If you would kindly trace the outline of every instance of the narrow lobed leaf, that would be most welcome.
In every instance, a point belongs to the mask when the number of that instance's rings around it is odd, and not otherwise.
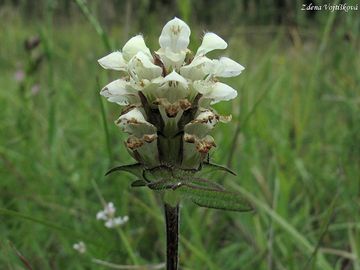
[[[175,189],[179,186],[180,184],[181,186],[181,182],[179,180],[173,179],[167,180],[169,179],[161,179],[161,180],[149,183],[147,185],[150,189],[155,190]]]
[[[144,169],[142,164],[138,163],[134,164],[133,164],[118,166],[113,168],[108,171],[105,175],[106,176],[114,172],[119,171],[124,171],[136,176],[142,178],[142,174],[143,170]]]
[[[223,190],[211,189],[198,186],[187,185],[183,185],[176,190],[184,197],[189,199],[196,204],[202,207],[233,211],[237,211],[241,212],[250,211],[254,209],[249,202],[240,194]]]
[[[148,183],[144,180],[136,180],[131,183],[131,187],[142,187],[147,186]]]
[[[224,166],[208,162],[206,162],[202,164],[202,168],[204,169],[208,169],[209,173],[211,171],[223,171],[231,174],[235,176],[236,176],[236,173],[234,172],[230,169]]]

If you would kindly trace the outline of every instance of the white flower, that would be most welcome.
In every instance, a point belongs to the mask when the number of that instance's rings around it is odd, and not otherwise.
[[[221,57],[219,60],[215,59],[210,62],[209,63],[208,61],[206,65],[204,65],[204,69],[205,73],[215,77],[234,77],[240,75],[240,74],[244,69],[244,67],[231,59],[227,57]]]
[[[172,68],[177,69],[181,66],[185,58],[190,39],[190,35],[191,31],[189,27],[186,23],[176,17],[167,23],[162,30],[159,40],[160,48],[156,53],[159,55],[165,66],[168,70]]]
[[[205,67],[206,67],[210,64],[212,64],[212,60],[204,56],[202,57],[195,57],[191,63],[180,68],[180,74],[185,77],[191,80],[201,80],[206,78],[204,77],[210,73],[206,72]]]
[[[162,72],[162,68],[154,64],[153,63],[145,53],[141,51],[139,51],[130,61],[128,65],[128,68],[130,76],[135,80],[139,81],[143,79],[151,80],[160,76]]]
[[[128,216],[123,216],[125,217],[118,217],[110,219],[108,219],[105,223],[105,227],[110,228],[112,228],[120,226],[124,224],[129,220]]]
[[[124,46],[122,51],[123,53],[123,57],[126,61],[130,61],[132,57],[136,55],[138,52],[142,52],[150,58],[153,58],[149,49],[146,45],[142,35],[138,35],[136,36],[131,38]]]
[[[81,254],[85,253],[86,251],[86,246],[84,242],[82,241],[79,242],[74,244],[73,247],[76,250]]]
[[[202,110],[196,117],[196,118],[189,123],[185,125],[185,130],[184,128],[185,133],[189,134],[190,135],[194,135],[197,137],[202,138],[208,134],[210,130],[214,128],[216,124],[220,121],[223,121],[223,117],[219,116],[218,114],[211,110]]]
[[[227,44],[222,38],[217,35],[213,33],[206,33],[203,38],[201,46],[199,47],[195,56],[191,63],[180,68],[180,74],[192,80],[200,80],[205,79],[205,76],[209,74],[217,68],[214,66],[219,66],[219,64],[210,59],[205,56],[208,52],[218,49],[223,49],[227,48]]]
[[[137,108],[134,108],[119,117],[119,118],[115,123],[124,131],[130,134],[133,134],[138,137],[142,137],[142,135],[147,134],[152,134],[156,133],[156,127],[147,121],[146,120],[141,110]]]
[[[123,57],[122,53],[118,51],[111,53],[110,54],[105,56],[98,60],[99,64],[104,68],[106,69],[119,70],[125,70],[127,65],[125,64],[127,64]]]
[[[108,101],[117,103],[120,105],[126,105],[130,104],[130,101],[136,101],[139,99],[137,93],[131,86],[129,82],[123,79],[119,79],[112,82],[107,85],[101,90],[100,94],[108,99]]]
[[[212,128],[217,124],[218,120],[218,116],[213,112],[209,110],[207,110],[202,112],[195,118],[194,122],[195,121],[200,122],[205,124],[211,128]]]
[[[212,104],[218,103],[220,101],[225,101],[233,99],[237,96],[237,91],[231,87],[225,84],[220,82],[202,81],[199,80],[194,82],[193,86],[195,90],[202,94],[204,98],[210,99]]]
[[[118,51],[109,54],[105,56],[98,60],[99,63],[103,68],[108,69],[117,70],[121,70],[125,71],[127,67],[128,62],[139,52],[143,52],[149,59],[153,59],[151,53],[149,49],[146,45],[142,35],[137,35],[129,40],[123,47],[122,52]]]
[[[111,202],[109,202],[104,208],[104,210],[98,212],[96,216],[97,219],[100,220],[107,220],[109,216],[110,217],[113,217],[115,213],[116,209],[113,203]]]
[[[186,23],[179,19],[175,17],[174,19],[170,21],[163,27],[162,32],[159,39],[160,48],[164,49],[168,48],[170,50],[175,53],[182,52],[186,51],[189,43],[189,39],[191,31],[189,27]]]
[[[117,124],[121,127],[126,128],[126,124],[127,125],[130,123],[139,124],[148,123],[145,119],[144,115],[142,113],[139,109],[135,108],[125,114],[121,115],[117,122]]]
[[[112,202],[109,202],[104,208],[104,210],[98,212],[96,216],[96,219],[105,221],[104,225],[108,228],[112,228],[120,226],[124,224],[129,220],[128,216],[120,217],[115,217],[116,208]]]
[[[202,56],[203,56],[209,52],[218,49],[226,49],[227,47],[227,43],[220,37],[214,33],[210,33],[210,32],[204,35],[201,46],[199,47],[195,56],[195,57]]]
[[[186,88],[188,87],[188,83],[186,79],[175,71],[174,69],[172,72],[163,78],[161,77],[154,80],[153,82],[159,83],[160,85],[166,83],[168,83],[169,88],[170,87],[174,87],[180,85],[184,88]]]

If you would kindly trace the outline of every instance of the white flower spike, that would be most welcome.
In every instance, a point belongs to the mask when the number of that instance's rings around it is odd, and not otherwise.
[[[100,92],[109,101],[125,106],[119,118],[115,123],[129,135],[125,143],[126,148],[133,157],[144,166],[149,168],[165,164],[182,168],[198,168],[200,163],[204,161],[207,154],[215,145],[214,140],[209,134],[218,122],[229,122],[232,117],[222,117],[213,110],[210,105],[223,101],[234,99],[237,95],[237,91],[227,84],[220,82],[218,78],[239,76],[245,68],[241,65],[228,57],[222,57],[218,59],[211,59],[206,56],[210,51],[227,49],[228,44],[220,36],[211,32],[205,33],[200,46],[194,54],[188,49],[191,31],[188,25],[180,19],[176,17],[165,24],[160,34],[159,41],[160,48],[153,54],[146,45],[142,35],[133,36],[123,47],[121,52],[116,51],[98,60],[99,64],[104,68],[120,71],[122,77],[106,85]],[[123,219],[108,218],[108,211],[98,212],[98,218],[105,221],[108,228],[124,223]]]

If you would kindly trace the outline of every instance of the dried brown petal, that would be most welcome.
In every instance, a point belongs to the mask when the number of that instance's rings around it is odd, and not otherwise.
[[[205,138],[206,139],[198,140],[196,143],[196,149],[201,153],[205,153],[205,154],[209,152],[212,147],[216,147],[216,145],[213,139]]]
[[[148,143],[150,143],[157,139],[157,135],[155,134],[146,134],[143,136],[143,140]]]
[[[181,109],[185,111],[191,108],[192,104],[191,103],[188,99],[181,99],[176,102],[178,102]]]
[[[165,98],[158,98],[152,103],[155,105],[159,105],[163,106],[168,117],[175,117],[181,109],[182,110],[187,110],[191,108],[191,102],[186,99],[181,99],[173,103],[171,103]]]
[[[195,143],[196,139],[197,140],[196,136],[186,133],[185,133],[183,138],[185,142],[191,143]]]
[[[140,147],[144,144],[144,140],[142,139],[140,139],[134,136],[132,136],[128,138],[126,142],[126,147],[132,150],[136,149]]]
[[[123,108],[123,110],[122,110],[120,115],[123,115],[127,113],[133,109],[140,106],[138,105],[140,104],[131,104]]]

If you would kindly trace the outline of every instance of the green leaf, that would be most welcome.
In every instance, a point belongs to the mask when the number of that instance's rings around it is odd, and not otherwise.
[[[206,179],[194,177],[195,178],[178,178],[170,177],[172,178],[160,179],[161,180],[151,182],[146,184],[150,189],[155,190],[160,190],[171,189],[175,190],[179,188],[184,185],[187,186],[195,186],[201,188],[214,189],[212,190],[224,191],[224,189],[221,185]]]
[[[147,169],[144,169],[143,173],[143,177],[146,181],[151,182],[158,181],[158,179],[168,179],[172,178],[173,173],[173,169],[174,168],[163,165],[162,165]]]
[[[204,178],[200,178],[196,177],[191,180],[190,181],[190,182],[200,186],[205,186],[203,187],[215,189],[220,191],[224,191],[226,189],[223,186],[215,182],[213,182],[210,180]]]
[[[212,163],[210,163],[206,162],[202,164],[202,168],[204,169],[208,169],[208,172],[213,171],[224,171],[236,176],[236,173],[231,170],[228,168],[224,166]]]
[[[147,186],[148,183],[144,180],[136,180],[131,183],[131,187],[142,187]]]
[[[241,194],[222,190],[205,188],[200,186],[190,185],[184,184],[176,190],[185,198],[189,199],[196,204],[202,207],[212,208],[217,209],[235,211],[241,211],[239,212],[250,211],[254,209],[251,205]]]
[[[150,189],[155,190],[175,189],[182,183],[180,181],[173,178],[169,180],[167,179],[163,179],[149,183],[147,185]]]
[[[142,178],[143,169],[144,169],[143,165],[139,163],[135,163],[137,164],[124,165],[115,167],[111,169],[105,174],[106,176],[116,171],[124,171],[134,175],[138,177]]]

